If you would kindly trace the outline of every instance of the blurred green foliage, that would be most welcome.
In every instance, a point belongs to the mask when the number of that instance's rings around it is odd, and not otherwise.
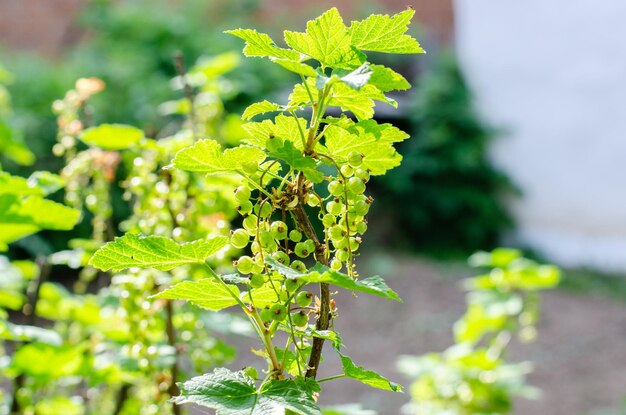
[[[511,413],[514,397],[535,398],[539,391],[525,383],[526,374],[533,370],[530,362],[510,363],[505,356],[511,340],[515,334],[523,343],[533,341],[537,335],[535,325],[539,318],[539,292],[556,287],[560,280],[560,270],[553,265],[542,265],[522,257],[518,250],[499,248],[491,252],[479,252],[470,257],[470,265],[490,269],[485,274],[466,280],[467,296],[467,312],[455,323],[454,330],[456,344],[441,353],[432,353],[422,356],[404,356],[399,363],[398,368],[414,380],[410,388],[412,400],[405,408],[406,414],[423,415],[498,415]]]
[[[92,123],[114,122],[131,124],[144,129],[149,136],[157,136],[169,122],[158,111],[159,104],[172,98],[170,79],[175,76],[174,54],[180,52],[189,67],[204,55],[214,55],[238,48],[237,40],[222,33],[222,29],[235,27],[245,22],[259,6],[258,2],[253,0],[229,2],[222,1],[188,0],[173,2],[162,0],[93,0],[88,3],[80,17],[81,41],[54,60],[17,52],[0,52],[0,59],[16,77],[8,89],[14,97],[15,122],[28,138],[28,147],[40,156],[37,167],[58,171],[59,165],[49,153],[55,141],[55,119],[50,107],[53,101],[63,96],[77,78],[93,76],[100,78],[107,84],[107,89],[91,102],[95,115]],[[238,111],[259,96],[270,96],[285,79],[284,74],[269,64],[257,59],[249,59],[242,63],[236,74],[231,75],[232,89],[224,98],[229,112]]]
[[[492,166],[488,158],[488,149],[496,133],[483,123],[473,106],[473,98],[457,63],[451,55],[442,54],[431,73],[424,74],[416,83],[418,92],[410,118],[412,125],[412,140],[407,140],[399,149],[404,158],[400,167],[382,180],[378,188],[378,195],[387,212],[392,212],[393,218],[406,230],[403,242],[431,253],[460,254],[464,255],[477,249],[494,247],[501,233],[513,224],[501,198],[514,191],[514,187],[505,175]]]

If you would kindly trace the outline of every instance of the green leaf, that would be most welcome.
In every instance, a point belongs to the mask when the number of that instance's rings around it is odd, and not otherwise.
[[[132,147],[145,137],[144,132],[137,128],[128,125],[114,124],[101,124],[101,125],[87,129],[79,137],[80,140],[89,145],[95,146],[107,150],[120,150]]]
[[[375,388],[397,392],[402,392],[402,388],[399,384],[389,381],[389,380],[373,371],[367,370],[362,367],[355,365],[351,359],[343,354],[339,353],[345,375],[350,378]]]
[[[393,101],[388,100],[383,93],[370,83],[357,90],[343,83],[338,83],[333,85],[332,95],[328,105],[331,106],[339,106],[342,110],[351,112],[360,120],[366,120],[372,118],[374,114],[374,100],[388,103],[395,106]]]
[[[0,194],[12,193],[18,195],[26,196],[27,195],[36,195],[43,196],[44,194],[43,190],[27,180],[27,179],[17,176],[10,175],[9,173],[0,171]]]
[[[233,306],[238,304],[233,295],[238,298],[240,293],[237,286],[228,284],[220,284],[212,278],[209,278],[196,281],[187,281],[177,284],[172,287],[150,297],[155,298],[173,300],[185,300],[195,305],[209,310],[216,311]]]
[[[59,190],[65,187],[66,181],[62,176],[45,171],[36,171],[29,176],[28,180],[28,184],[33,187],[41,189],[44,195],[48,195],[54,193]]]
[[[29,235],[44,229],[57,230],[71,230],[78,220],[79,216],[79,212],[61,204],[35,196],[20,197],[14,194],[0,194],[0,250],[8,244]]]
[[[246,144],[261,148],[265,148],[267,140],[272,136],[280,138],[286,141],[291,141],[296,148],[302,149],[303,145],[300,130],[306,135],[307,125],[307,121],[303,118],[296,117],[279,114],[273,121],[269,120],[265,120],[261,122],[252,122],[244,124],[243,128],[252,136],[243,140]]]
[[[80,347],[61,347],[37,343],[24,345],[14,353],[10,368],[18,373],[23,373],[38,379],[41,382],[43,382],[64,377],[77,375],[82,367],[84,350]]]
[[[349,153],[356,152],[363,155],[363,167],[369,170],[372,175],[385,175],[386,171],[399,165],[403,157],[393,148],[393,143],[404,141],[409,135],[390,124],[379,124],[372,120],[352,124],[347,127],[335,125],[331,125],[326,129],[325,138],[325,144],[332,158],[340,165],[347,163]]]
[[[308,65],[308,64],[286,59],[274,58],[270,58],[271,61],[294,73],[302,75],[308,77],[314,77],[318,75],[315,69]]]
[[[229,149],[222,152],[221,146],[217,141],[209,139],[205,139],[199,141],[193,145],[182,150],[177,153],[172,163],[176,167],[182,170],[201,172],[208,174],[219,174],[238,173],[246,165],[258,165],[266,158],[265,153],[259,149],[245,146],[241,146]]]
[[[265,383],[261,390],[257,391],[253,379],[245,375],[243,371],[233,372],[223,368],[217,368],[212,373],[193,378],[179,385],[181,392],[180,396],[173,398],[173,402],[178,404],[193,403],[216,410],[216,415],[274,415],[284,413],[286,409],[301,415],[322,415],[311,396],[299,388],[297,384],[291,380],[270,381]]]
[[[71,399],[72,398],[58,396],[53,398],[42,400],[36,403],[35,408],[35,413],[38,415],[84,415],[85,411],[82,399],[78,397]]]
[[[189,264],[201,264],[210,256],[224,247],[228,242],[228,237],[218,236],[179,245],[171,239],[159,236],[152,236],[144,237],[132,234],[127,234],[108,243],[96,252],[90,260],[89,264],[104,271],[119,271],[130,268],[152,268],[163,271],[167,271],[179,266]]]
[[[404,54],[425,53],[416,40],[405,33],[414,14],[414,10],[409,9],[390,17],[389,15],[372,15],[364,20],[352,22],[349,32],[352,39],[352,45],[361,50],[389,53]]]
[[[331,269],[327,269],[322,274],[316,273],[312,273],[303,277],[304,280],[311,283],[327,283],[333,285],[352,291],[358,291],[401,302],[400,298],[385,282],[380,276],[374,276],[363,279],[356,280],[345,274],[343,274]],[[326,269],[321,264],[317,264],[313,269]]]
[[[389,288],[381,277],[375,276],[360,280],[356,280],[347,275],[331,269],[328,267],[318,263],[306,272],[300,272],[292,269],[280,263],[271,257],[267,257],[264,261],[276,271],[287,278],[293,279],[298,278],[299,281],[310,283],[326,283],[353,291],[359,291],[397,301],[401,301],[398,295],[390,288]]]
[[[400,74],[390,68],[380,65],[370,65],[373,72],[369,80],[370,83],[383,92],[387,92],[397,90],[406,90],[411,87],[410,83]]]
[[[249,120],[255,116],[269,112],[281,111],[282,107],[278,104],[274,103],[264,100],[265,101],[254,103],[247,107],[243,114],[241,118],[245,120]]]
[[[23,325],[16,325],[6,321],[0,321],[0,339],[15,341],[30,342],[37,342],[55,346],[59,346],[62,344],[62,340],[59,334],[54,331],[35,326]]]
[[[332,8],[314,20],[307,23],[306,33],[286,31],[284,33],[286,43],[295,50],[317,60],[326,66],[349,69],[358,67],[362,62],[362,58],[351,46],[351,38],[341,16],[336,8]]]
[[[317,164],[314,159],[303,154],[302,150],[295,147],[293,141],[285,141],[282,147],[270,152],[269,156],[282,160],[292,167],[294,169],[303,171],[306,176],[315,183],[321,183],[323,180],[323,174],[316,170]]]
[[[293,61],[298,61],[300,58],[300,54],[292,50],[277,47],[269,35],[264,33],[260,33],[252,29],[237,29],[233,30],[225,31],[225,33],[238,37],[246,41],[246,44],[243,50],[245,56],[267,57],[271,57],[287,59]]]

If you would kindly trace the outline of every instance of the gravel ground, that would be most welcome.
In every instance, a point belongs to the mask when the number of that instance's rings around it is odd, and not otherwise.
[[[595,296],[571,293],[559,290],[544,295],[542,320],[538,326],[539,337],[536,343],[514,347],[510,355],[511,361],[532,360],[536,370],[529,377],[529,382],[543,390],[542,398],[534,401],[520,400],[516,405],[514,413],[521,415],[575,415],[624,414],[610,408],[618,408],[626,395],[626,305]],[[362,275],[381,274],[404,300],[404,305],[363,294],[358,298],[343,293],[337,297],[340,315],[335,327],[341,334],[347,347],[346,352],[355,362],[403,384],[408,382],[396,371],[395,360],[400,355],[442,351],[452,343],[451,326],[464,311],[464,294],[457,283],[459,279],[470,276],[466,267],[436,264],[430,261],[407,256],[391,256],[377,253],[367,265],[359,267]],[[359,402],[366,408],[377,410],[382,415],[400,414],[400,408],[408,399],[408,395],[379,391],[349,380],[336,380],[325,385],[320,405]],[[339,364],[332,351],[321,369],[319,377],[336,375]],[[243,348],[241,357],[232,367],[241,367],[256,361]]]

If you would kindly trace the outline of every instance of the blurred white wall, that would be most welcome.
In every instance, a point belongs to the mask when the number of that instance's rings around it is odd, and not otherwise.
[[[494,125],[505,129],[506,133],[494,146],[493,157],[496,164],[505,170],[522,189],[523,197],[511,204],[520,227],[515,237],[563,265],[574,266],[582,265],[609,271],[626,271],[626,1],[610,0],[456,0],[456,47],[463,67],[476,96],[479,110]]]

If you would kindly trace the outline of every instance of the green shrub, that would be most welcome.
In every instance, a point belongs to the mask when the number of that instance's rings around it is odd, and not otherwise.
[[[392,212],[395,228],[401,228],[406,242],[419,249],[434,253],[460,253],[464,255],[481,248],[493,247],[497,242],[501,233],[513,224],[501,198],[514,191],[511,183],[504,174],[493,167],[488,158],[489,147],[494,137],[494,131],[485,125],[474,109],[471,93],[455,60],[448,54],[441,58],[433,71],[419,80],[420,86],[411,118],[413,138],[398,149],[404,157],[402,165],[391,175],[384,177],[379,184],[377,193],[388,211]]]

